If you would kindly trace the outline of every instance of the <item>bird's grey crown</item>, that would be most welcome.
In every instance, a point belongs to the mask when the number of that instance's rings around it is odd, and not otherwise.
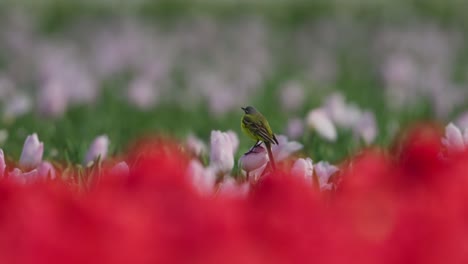
[[[247,106],[247,107],[244,108],[243,106],[242,111],[243,109],[246,114],[254,114],[258,112],[255,108],[251,106]]]

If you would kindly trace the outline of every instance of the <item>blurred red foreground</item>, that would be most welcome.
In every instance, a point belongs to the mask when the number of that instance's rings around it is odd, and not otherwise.
[[[319,193],[301,179],[282,173],[265,178],[252,188],[247,198],[235,198],[222,195],[200,195],[186,178],[185,172],[189,159],[178,151],[171,143],[149,143],[128,155],[132,174],[128,177],[113,177],[104,175],[96,187],[86,193],[77,191],[60,182],[39,183],[22,186],[6,181],[0,182],[0,263],[237,263],[456,263],[468,263],[468,152],[443,159],[439,131],[430,127],[419,127],[404,137],[388,152],[373,150],[366,151],[343,165],[340,176],[342,180],[336,193]]]

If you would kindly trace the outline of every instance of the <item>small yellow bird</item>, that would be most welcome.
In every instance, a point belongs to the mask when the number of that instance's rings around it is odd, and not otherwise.
[[[244,133],[248,136],[256,141],[256,143],[252,149],[264,142],[267,148],[269,156],[273,169],[275,169],[275,165],[271,151],[271,144],[279,144],[266,118],[257,110],[251,106],[250,106],[240,108],[245,112],[241,120],[241,128]]]

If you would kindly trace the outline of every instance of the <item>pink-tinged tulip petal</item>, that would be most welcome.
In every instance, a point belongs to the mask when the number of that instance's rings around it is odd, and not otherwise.
[[[369,111],[364,111],[360,119],[356,124],[354,129],[357,134],[362,138],[367,145],[371,144],[375,139],[377,136],[377,127],[375,117],[373,113]]]
[[[268,160],[268,155],[266,149],[261,146],[257,146],[242,156],[239,160],[239,166],[243,170],[247,172],[250,172],[255,170],[261,167],[267,163],[269,159]]]
[[[294,118],[288,122],[287,129],[287,133],[290,138],[295,139],[299,138],[300,137],[304,134],[304,124],[302,120],[298,118]]]
[[[451,152],[456,152],[463,151],[465,147],[463,136],[461,130],[452,123],[450,123],[445,129],[445,136],[442,140],[442,144]]]
[[[332,184],[328,182],[331,176],[338,171],[339,171],[338,167],[329,164],[328,162],[321,161],[315,165],[315,172],[318,179],[320,189],[323,190],[329,190],[332,188]]]
[[[111,168],[110,173],[112,175],[114,175],[118,177],[125,177],[129,175],[130,171],[128,164],[124,161],[122,161],[118,163]]]
[[[288,141],[287,137],[283,135],[276,135],[279,144],[272,145],[272,153],[275,160],[275,162],[279,162],[287,158],[296,152],[302,149],[303,145],[298,142],[294,141]]]
[[[13,180],[17,182],[22,184],[31,183],[36,181],[39,179],[38,174],[38,170],[36,169],[33,170],[28,172],[23,173],[20,169],[16,168],[13,171],[8,174],[8,177]]]
[[[308,158],[304,159],[305,158],[300,158],[296,160],[291,169],[291,174],[297,177],[299,177],[305,179],[312,184],[313,169],[314,169],[313,163],[312,159]]]
[[[196,135],[191,134],[187,137],[186,144],[186,145],[189,151],[197,156],[201,156],[202,154],[207,152],[207,147],[205,143],[200,139],[195,136]]]
[[[249,180],[253,181],[254,182],[259,180],[263,173],[266,168],[267,168],[268,164],[269,163],[265,163],[265,164],[258,168],[249,172]]]
[[[456,123],[455,121],[456,126],[463,130],[468,129],[468,111],[465,112],[457,118]]]
[[[205,168],[199,161],[194,159],[190,163],[187,169],[186,175],[191,181],[196,189],[202,194],[211,194],[213,193],[216,180],[216,175],[214,169],[209,167]]]
[[[233,131],[230,130],[226,132],[229,136],[231,140],[233,150],[233,154],[235,154],[237,151],[239,144],[239,140],[237,134]]]
[[[336,92],[326,98],[325,100],[324,107],[326,112],[333,121],[334,122],[339,126],[341,126],[345,127],[349,124],[347,108],[347,104],[346,104],[344,96],[340,93]]]
[[[332,142],[336,141],[337,137],[337,133],[336,129],[331,120],[323,109],[316,109],[311,111],[310,111],[307,117],[307,124],[309,128],[315,130],[321,136],[327,140]]]
[[[106,158],[109,144],[109,139],[106,135],[102,135],[95,138],[95,139],[92,143],[86,155],[84,162],[84,164],[87,164],[95,160],[99,157],[102,160]]]
[[[6,165],[4,157],[4,153],[2,149],[0,149],[0,178],[3,178],[4,176],[5,171],[6,167]]]
[[[242,198],[246,197],[248,193],[250,188],[248,183],[240,184],[236,182],[236,180],[231,177],[225,177],[224,181],[220,184],[219,190],[219,194],[222,195],[228,196],[234,198]]]
[[[219,131],[212,131],[211,134],[210,164],[210,166],[214,168],[218,171],[223,173],[227,173],[231,171],[234,166],[234,156],[232,135],[228,133]]]
[[[20,166],[24,168],[35,168],[39,165],[42,160],[43,153],[44,147],[42,142],[40,142],[36,133],[35,133],[31,135],[30,135],[26,138],[20,158],[19,163]]]
[[[466,128],[465,128],[463,136],[464,140],[465,146],[468,146],[468,127]]]
[[[50,162],[44,161],[42,162],[41,162],[37,168],[38,174],[38,176],[42,178],[46,178],[50,176],[50,179],[55,179],[56,175],[55,170],[53,166]]]

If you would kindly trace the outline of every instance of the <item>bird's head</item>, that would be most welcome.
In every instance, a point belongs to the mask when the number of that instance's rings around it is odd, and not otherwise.
[[[241,108],[245,113],[246,114],[255,114],[259,112],[255,109],[255,108],[251,106],[246,106],[248,107],[241,107]]]

